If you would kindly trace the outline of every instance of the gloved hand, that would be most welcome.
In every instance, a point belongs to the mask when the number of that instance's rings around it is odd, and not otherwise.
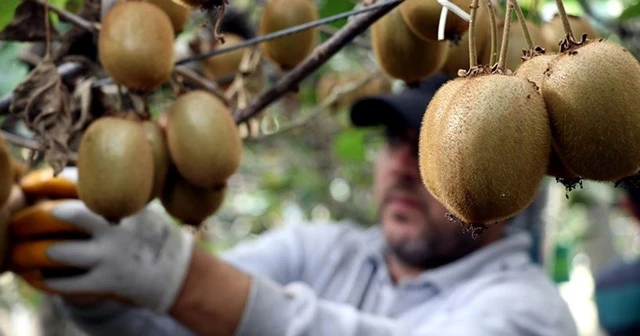
[[[13,246],[11,255],[12,269],[17,271],[32,285],[48,292],[70,295],[110,296],[161,312],[167,312],[180,290],[188,269],[194,242],[192,236],[169,222],[168,218],[147,207],[135,215],[123,219],[117,225],[113,225],[87,208],[80,200],[67,199],[41,202],[16,214],[11,223],[14,232],[27,231],[31,237],[57,232],[89,234],[83,239],[23,239]],[[53,278],[46,277],[45,269],[85,269],[81,274]],[[34,271],[45,275],[33,276]],[[28,226],[42,228],[28,230]],[[38,230],[47,232],[33,233]],[[17,233],[16,237],[25,237]]]

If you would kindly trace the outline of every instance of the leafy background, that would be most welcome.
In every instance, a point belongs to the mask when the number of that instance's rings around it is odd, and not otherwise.
[[[245,142],[242,165],[231,181],[223,206],[217,214],[208,220],[206,237],[213,251],[225,249],[242,240],[254,238],[262,232],[279,226],[300,224],[310,220],[327,220],[354,219],[363,225],[375,225],[376,215],[370,192],[372,164],[380,139],[378,129],[363,130],[350,127],[346,108],[320,114],[307,125],[282,134],[274,134],[259,140]],[[619,191],[601,184],[585,183],[584,188],[571,192],[567,201],[563,187],[552,180],[551,184],[546,247],[548,272],[556,279],[578,320],[582,335],[598,335],[591,300],[592,286],[591,273],[611,257],[634,258],[640,251],[637,229],[616,206]],[[44,335],[71,334],[67,326],[60,323],[61,319],[51,319],[52,313],[43,306],[42,296],[31,290],[10,274],[5,273],[0,278],[0,304],[5,313],[0,313],[0,330],[9,335],[28,335],[40,332]],[[260,128],[266,134],[277,131],[279,127],[310,112],[317,103],[315,85],[323,73],[369,71],[375,67],[375,62],[370,52],[355,46],[348,46],[317,72],[302,83],[298,93],[290,95],[264,112]],[[626,46],[639,56],[640,4],[633,0],[596,0],[587,2],[594,16],[591,21],[601,35]],[[0,42],[0,96],[9,92],[27,75],[27,67],[17,58],[25,46],[19,43]],[[324,17],[352,9],[356,1],[342,0],[317,0],[321,15]],[[19,0],[1,0],[0,5],[0,31],[9,23]],[[255,22],[260,12],[254,0],[235,0],[232,4],[249,9],[251,19]],[[583,15],[587,0],[567,0],[564,4],[570,13]],[[80,8],[83,0],[50,0],[53,4],[75,12]],[[541,0],[539,4],[542,19],[548,19],[555,11],[555,1]],[[520,0],[527,14],[531,0]],[[331,23],[332,28],[340,28],[347,20]],[[58,21],[53,13],[54,24],[64,29],[65,23]],[[396,90],[403,88],[401,83],[393,83]],[[183,34],[187,35],[193,32],[188,29]],[[45,325],[39,329],[39,322]]]

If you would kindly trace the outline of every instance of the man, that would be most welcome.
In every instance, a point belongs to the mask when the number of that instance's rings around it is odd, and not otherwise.
[[[636,258],[632,260],[615,260],[596,274],[595,301],[601,326],[611,336],[628,336],[640,334],[640,278],[640,259]],[[626,192],[621,199],[621,206],[636,222],[640,221],[640,189],[630,184],[626,184]]]
[[[258,335],[262,336],[305,335],[375,336],[478,335],[577,335],[574,323],[566,305],[544,273],[529,258],[530,239],[526,233],[511,232],[508,222],[493,224],[476,240],[446,217],[447,210],[429,194],[420,180],[417,151],[419,127],[426,106],[437,89],[450,78],[437,74],[415,89],[407,89],[401,94],[364,99],[354,105],[350,116],[357,126],[385,125],[387,142],[376,160],[373,191],[379,210],[380,225],[370,229],[363,229],[351,223],[311,224],[270,231],[254,241],[244,243],[219,257],[212,256],[158,213],[146,209],[114,226],[89,211],[77,200],[67,200],[18,217],[11,224],[50,220],[61,229],[89,231],[93,237],[86,241],[68,241],[40,244],[28,241],[18,244],[31,261],[13,257],[14,270],[75,267],[90,271],[76,276],[41,279],[37,276],[25,277],[35,286],[52,293],[63,293],[65,310],[89,335]],[[116,299],[96,302],[95,295]]]

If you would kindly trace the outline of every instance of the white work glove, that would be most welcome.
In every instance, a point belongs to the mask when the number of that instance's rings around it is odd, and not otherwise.
[[[187,273],[193,249],[194,241],[192,236],[169,222],[168,218],[147,207],[136,214],[122,220],[116,225],[112,225],[103,218],[89,210],[80,200],[68,200],[52,209],[52,216],[86,231],[92,235],[91,239],[83,241],[76,240],[65,241],[53,244],[47,249],[47,255],[53,260],[69,266],[88,269],[88,273],[82,275],[51,279],[44,279],[44,284],[54,291],[71,294],[111,294],[160,313],[166,312],[173,304],[181,288]]]

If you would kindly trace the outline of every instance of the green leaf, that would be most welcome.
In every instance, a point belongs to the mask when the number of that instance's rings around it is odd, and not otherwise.
[[[330,16],[348,11],[354,9],[354,3],[348,0],[325,0],[322,6],[319,11],[321,17],[324,18]],[[347,18],[342,20],[335,21],[327,25],[337,28],[340,28],[347,23]]]
[[[19,43],[7,42],[0,47],[0,75],[0,96],[1,96],[14,89],[26,76],[28,72],[27,66],[16,60],[21,48]]]
[[[635,18],[640,16],[640,2],[637,3],[627,8],[623,11],[619,18],[619,20],[621,20],[625,21],[630,19]]]
[[[2,0],[0,3],[0,31],[2,31],[11,21],[13,17],[15,10],[18,6],[20,4],[20,0]]]
[[[367,132],[361,129],[349,128],[341,132],[335,139],[333,143],[333,153],[341,160],[349,162],[361,162],[365,160],[365,139]]]

